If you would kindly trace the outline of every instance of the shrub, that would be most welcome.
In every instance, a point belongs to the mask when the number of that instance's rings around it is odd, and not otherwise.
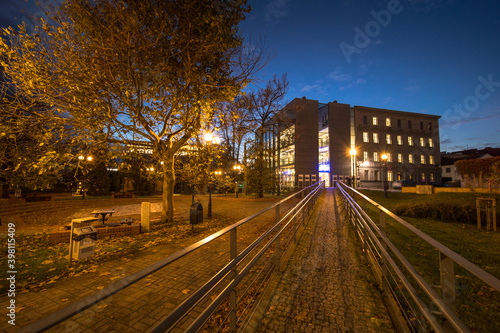
[[[432,203],[403,204],[396,207],[393,211],[396,215],[417,218],[430,218],[442,221],[469,224],[473,224],[477,223],[476,208],[475,204],[464,204],[452,203],[434,202]]]

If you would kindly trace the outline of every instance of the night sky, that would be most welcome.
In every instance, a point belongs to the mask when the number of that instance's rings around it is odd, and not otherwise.
[[[288,73],[290,84],[287,100],[304,96],[324,102],[336,101],[347,104],[441,115],[440,123],[441,151],[455,151],[467,148],[500,147],[500,1],[448,0],[392,0],[388,1],[314,0],[249,0],[253,10],[239,27],[247,40],[265,38],[265,43],[274,56],[261,73],[261,85],[274,74]],[[38,14],[32,0],[0,0],[0,27],[11,25]]]

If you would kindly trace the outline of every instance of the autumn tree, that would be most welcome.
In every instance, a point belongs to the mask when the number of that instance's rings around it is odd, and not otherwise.
[[[17,30],[10,28],[5,31],[5,39],[0,40],[0,58],[7,77],[25,95],[37,102],[45,104],[50,115],[46,115],[47,123],[63,120],[74,129],[78,136],[99,142],[114,142],[118,144],[133,139],[148,142],[157,161],[162,162],[163,186],[162,221],[173,221],[174,163],[176,152],[212,120],[215,106],[222,101],[231,101],[250,81],[252,76],[262,64],[262,48],[244,48],[242,38],[238,33],[238,26],[250,9],[246,1],[192,0],[177,1],[87,0],[66,0],[57,7],[45,7],[46,19],[41,19],[33,32],[28,32],[23,25]]]
[[[277,194],[279,194],[279,186],[275,167],[279,167],[279,146],[280,140],[269,140],[266,146],[264,136],[266,132],[271,132],[273,137],[281,138],[281,130],[289,125],[290,118],[285,117],[286,113],[281,114],[278,112],[284,108],[284,98],[288,90],[288,81],[285,73],[280,77],[276,75],[267,82],[266,86],[248,94],[244,97],[249,111],[249,119],[253,133],[255,138],[252,142],[252,148],[248,150],[252,160],[250,165],[247,169],[248,186],[256,192],[260,198],[263,196],[265,191],[278,186]],[[272,141],[276,142],[277,147],[274,146]],[[277,152],[277,156],[273,155]],[[274,159],[276,163],[272,163]]]
[[[209,142],[200,137],[190,139],[190,145],[182,149],[179,157],[176,161],[176,171],[178,175],[178,179],[189,186],[195,191],[199,193],[204,193],[207,185],[211,183],[216,182],[223,177],[221,169],[223,162],[224,146],[220,145],[219,140],[212,140]],[[220,175],[215,175],[216,171],[221,171]],[[193,191],[193,201],[195,193]]]
[[[64,122],[55,121],[47,125],[47,106],[22,94],[4,79],[0,87],[0,169],[1,197],[7,198],[11,184],[20,189],[46,189],[63,180],[63,176],[70,173],[74,169],[76,161],[74,150],[78,148],[81,142],[72,132],[71,128],[66,127]]]
[[[226,160],[229,164],[228,167],[231,168],[233,164],[238,164],[242,156],[240,155],[244,141],[252,130],[252,124],[250,111],[248,107],[248,100],[243,96],[239,96],[232,102],[223,104],[219,109],[217,120],[217,122],[226,150]]]

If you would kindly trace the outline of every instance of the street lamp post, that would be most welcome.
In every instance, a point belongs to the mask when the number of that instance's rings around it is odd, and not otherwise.
[[[209,172],[209,201],[208,206],[207,217],[210,218],[212,217],[212,189],[213,185],[211,179],[211,165],[210,163]],[[206,140],[207,145],[214,144],[219,144],[220,142],[220,138],[211,134],[212,133],[208,133],[204,135],[205,142]]]
[[[356,153],[357,155],[356,149],[351,149],[350,152],[352,164],[352,168],[351,173],[352,184],[353,188],[356,188],[356,170],[355,165]]]
[[[383,153],[381,157],[382,157],[383,163],[383,181],[384,193],[384,197],[387,198],[387,154]]]
[[[81,154],[81,155],[78,156],[79,164],[81,164],[80,167],[82,170],[83,175],[82,194],[82,199],[85,199],[86,195],[87,188],[87,167],[86,163],[89,162],[89,163],[93,161],[93,156],[91,155],[85,156]]]
[[[242,168],[241,165],[234,165],[233,167],[233,171],[234,170],[239,173],[239,171],[240,173]],[[238,186],[238,181],[236,181],[235,184],[235,197],[238,198],[238,191],[239,193]]]

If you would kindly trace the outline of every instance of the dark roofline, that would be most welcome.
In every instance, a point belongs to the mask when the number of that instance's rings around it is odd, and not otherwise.
[[[399,114],[404,113],[411,115],[421,116],[435,118],[440,119],[441,117],[440,115],[436,115],[420,113],[415,112],[405,111],[396,110],[379,108],[362,106],[355,105],[354,108],[360,108],[369,110],[380,111],[390,112]]]

